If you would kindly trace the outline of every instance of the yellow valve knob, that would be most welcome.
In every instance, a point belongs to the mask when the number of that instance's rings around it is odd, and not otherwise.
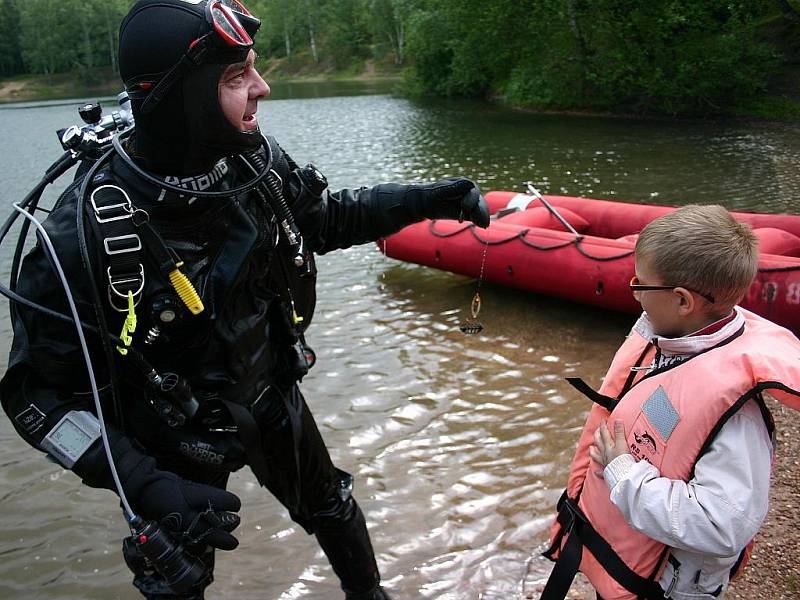
[[[192,284],[187,277],[176,268],[169,275],[170,282],[180,298],[194,316],[200,313],[204,310],[203,303]]]

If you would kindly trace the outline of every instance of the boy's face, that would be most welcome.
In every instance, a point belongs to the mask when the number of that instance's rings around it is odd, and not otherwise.
[[[695,320],[690,317],[695,316],[698,307],[691,293],[680,287],[671,289],[640,291],[633,292],[634,296],[647,314],[655,333],[660,336],[667,337],[679,337],[696,331]],[[664,282],[650,265],[648,260],[637,255],[635,265],[635,274],[641,285],[671,285],[676,282]]]

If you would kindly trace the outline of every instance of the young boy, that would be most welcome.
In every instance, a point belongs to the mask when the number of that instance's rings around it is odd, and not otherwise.
[[[763,391],[800,410],[800,342],[790,332],[737,306],[757,273],[757,240],[748,226],[737,222],[722,206],[687,206],[653,221],[642,230],[636,246],[636,274],[629,285],[644,311],[615,357],[598,393],[577,378],[569,381],[595,402],[579,441],[546,556],[557,561],[541,599],[564,598],[577,569],[584,572],[603,600],[632,600],[638,598],[721,599],[732,574],[742,566],[750,544],[767,513],[772,451],[773,422],[762,396]]]

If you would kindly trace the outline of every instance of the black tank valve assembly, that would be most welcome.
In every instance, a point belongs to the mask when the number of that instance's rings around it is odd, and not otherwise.
[[[95,103],[90,103],[79,107],[78,111],[79,115],[84,122],[89,125],[94,125],[99,122],[102,114],[102,107],[99,102]]]
[[[200,559],[186,552],[182,546],[174,541],[169,534],[153,521],[145,521],[137,516],[131,524],[132,536],[126,540],[126,546],[131,547],[152,565],[158,573],[164,577],[165,582],[170,589],[178,595],[182,595],[192,590],[202,587],[210,578],[210,574]]]
[[[180,427],[195,417],[199,408],[199,403],[195,397],[187,380],[174,373],[168,373],[160,374],[153,370],[147,376],[150,387],[148,398],[158,414],[171,427]]]

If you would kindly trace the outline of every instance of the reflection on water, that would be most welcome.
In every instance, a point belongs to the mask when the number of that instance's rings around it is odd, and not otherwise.
[[[376,79],[327,81],[270,81],[267,75],[268,82],[271,89],[270,100],[281,99],[326,98],[338,96],[354,96],[384,94],[391,93],[393,89],[399,85],[399,81],[395,79]]]
[[[553,506],[566,480],[567,464],[588,406],[561,381],[564,375],[579,374],[596,384],[633,319],[513,290],[483,286],[482,334],[467,337],[458,330],[477,286],[473,280],[389,260],[370,245],[325,255],[320,260],[319,306],[308,338],[320,360],[302,386],[338,466],[356,474],[356,493],[365,511],[386,582],[397,598],[441,598],[449,600],[519,598],[524,578],[528,594],[544,579],[549,564],[532,554],[542,549]],[[530,178],[551,192],[673,204],[718,201],[743,210],[793,211],[799,190],[800,140],[796,126],[654,122],[528,115],[481,104],[447,102],[419,105],[386,96],[270,100],[259,107],[260,122],[298,162],[314,161],[327,175],[333,188],[386,181],[429,180],[453,174],[471,174],[485,189],[520,188],[520,182]],[[113,495],[81,487],[73,476],[46,462],[17,438],[6,418],[0,418],[0,598],[136,598],[118,550],[125,529]],[[233,476],[230,488],[244,499],[239,550],[221,554],[212,597],[236,599],[337,598],[337,585],[321,553],[247,471]],[[0,152],[5,208],[23,196],[57,154],[54,130],[78,120],[71,105],[0,111]],[[5,313],[0,324],[0,351],[6,354],[11,331]],[[11,245],[2,247],[2,277],[7,280]]]

